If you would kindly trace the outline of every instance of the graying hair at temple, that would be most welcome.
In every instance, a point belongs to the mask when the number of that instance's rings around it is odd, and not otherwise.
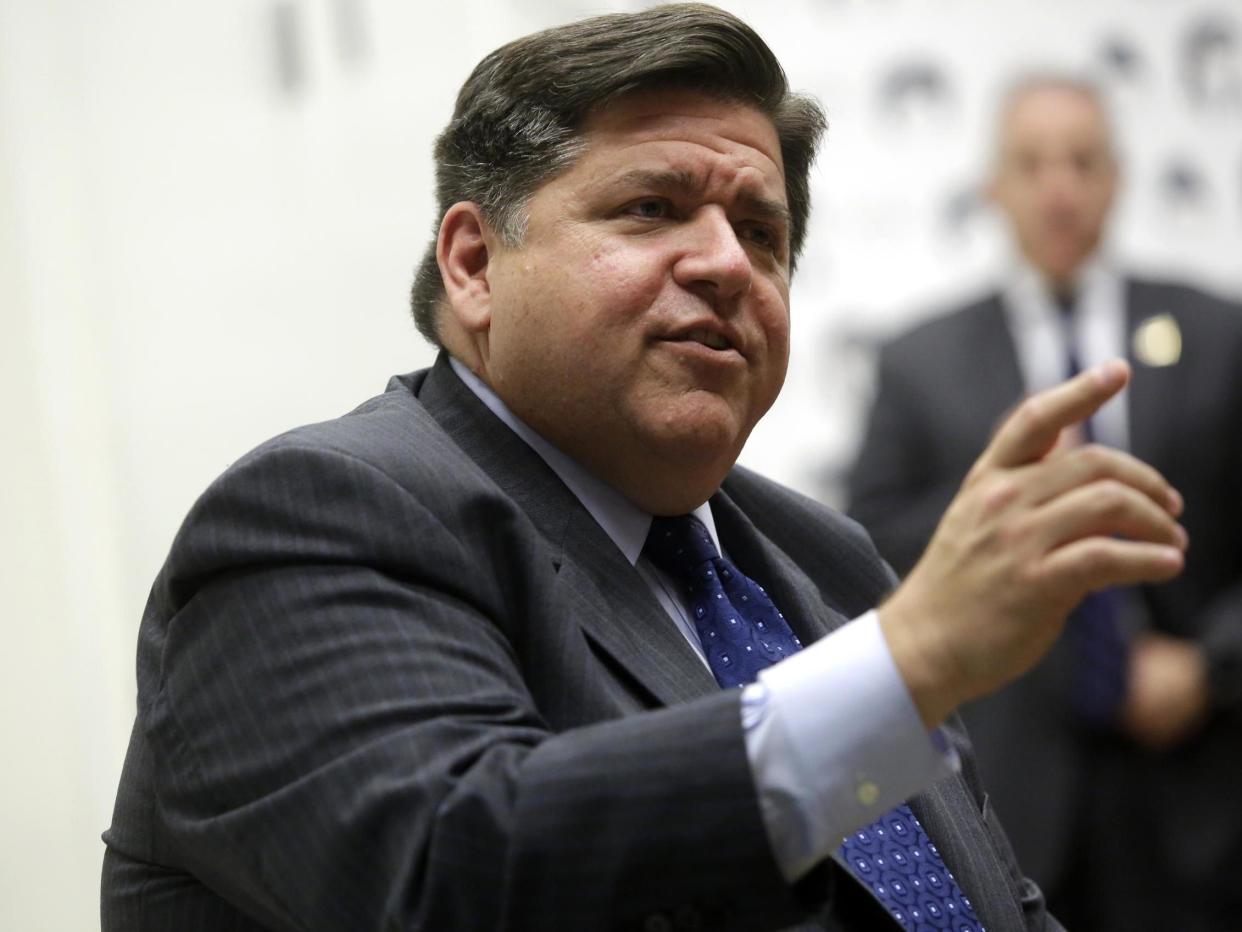
[[[702,4],[673,4],[634,13],[604,15],[539,32],[507,44],[486,56],[476,67],[458,95],[452,119],[435,143],[437,216],[430,245],[418,269],[411,293],[412,312],[420,333],[438,346],[437,317],[444,290],[435,255],[439,219],[457,201],[473,201],[508,245],[519,245],[524,233],[527,201],[540,186],[570,166],[582,149],[581,126],[593,111],[630,92],[663,88],[692,90],[755,107],[772,121],[780,140],[791,219],[791,255],[795,264],[801,249],[810,209],[809,170],[827,120],[815,100],[790,91],[783,68],[767,45],[748,25],[727,12]]]

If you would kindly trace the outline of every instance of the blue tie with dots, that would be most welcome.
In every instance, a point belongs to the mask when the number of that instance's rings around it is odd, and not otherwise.
[[[652,563],[679,581],[711,670],[722,688],[739,687],[754,681],[761,670],[799,650],[802,645],[763,588],[719,554],[704,524],[692,515],[654,518],[643,552]],[[955,932],[984,932],[974,912],[912,810],[904,803],[844,840],[840,854],[906,930],[951,930]]]

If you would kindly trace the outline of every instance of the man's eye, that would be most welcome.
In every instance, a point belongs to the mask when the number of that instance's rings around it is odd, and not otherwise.
[[[668,202],[659,198],[646,198],[632,203],[625,209],[627,214],[645,219],[661,219],[667,217],[672,213]]]
[[[1038,172],[1040,168],[1039,159],[1033,155],[1024,153],[1013,156],[1010,162],[1010,166],[1017,175],[1023,178],[1030,178],[1035,176]]]
[[[1095,153],[1087,152],[1075,152],[1072,158],[1074,169],[1081,175],[1093,175],[1098,174],[1102,166],[1102,160],[1097,157]]]
[[[780,239],[773,230],[766,226],[761,224],[746,223],[739,226],[738,231],[741,238],[756,245],[774,252],[778,250],[780,245]]]

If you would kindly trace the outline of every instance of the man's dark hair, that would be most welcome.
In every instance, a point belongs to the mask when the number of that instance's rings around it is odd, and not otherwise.
[[[456,201],[473,201],[507,245],[518,246],[525,230],[527,202],[540,186],[569,167],[582,149],[581,127],[591,112],[632,91],[666,88],[691,90],[756,108],[773,122],[780,141],[791,220],[791,255],[795,263],[802,247],[809,210],[809,169],[827,121],[814,99],[790,92],[784,70],[770,49],[750,27],[727,12],[703,4],[673,4],[635,13],[603,15],[536,33],[498,48],[481,61],[460,90],[451,122],[436,140],[435,155],[438,216],[431,243],[416,274],[411,296],[414,319],[421,334],[438,346],[437,317],[444,289],[435,254],[439,220]]]

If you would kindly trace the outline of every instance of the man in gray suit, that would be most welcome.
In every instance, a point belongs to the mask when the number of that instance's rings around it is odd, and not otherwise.
[[[1120,389],[1129,374],[1121,362],[1099,367],[1028,404],[990,443],[920,569],[876,611],[894,580],[861,529],[834,512],[733,465],[753,425],[778,395],[788,359],[788,282],[807,222],[807,173],[824,118],[814,102],[789,92],[774,56],[745,24],[709,6],[683,5],[584,21],[518,40],[486,57],[468,80],[436,149],[441,222],[413,292],[418,327],[445,350],[431,369],[401,377],[345,418],[292,431],[237,461],[194,505],[157,580],[140,630],[138,715],[104,859],[102,922],[105,930],[624,929],[1056,929],[1036,888],[1022,877],[979,783],[954,707],[1011,679],[1048,649],[1072,605],[1095,586],[1176,575],[1185,545],[1178,494],[1152,469],[1123,454],[1052,454],[1057,436]],[[1060,503],[1103,484],[1110,506],[1079,517]]]
[[[1071,369],[1125,353],[1135,369],[1129,387],[1090,419],[1087,439],[1131,452],[1160,469],[1186,497],[1184,521],[1194,543],[1178,580],[1096,596],[1072,619],[1066,636],[1039,667],[1007,689],[963,708],[985,781],[1022,862],[1066,925],[1098,930],[1235,929],[1242,923],[1242,809],[1236,798],[1242,774],[1242,489],[1242,308],[1180,285],[1121,274],[1100,247],[1120,173],[1101,100],[1092,86],[1066,76],[1040,74],[1016,83],[1003,104],[991,195],[1012,226],[1020,258],[998,290],[898,337],[880,352],[878,390],[865,439],[850,479],[851,514],[869,528],[880,551],[900,574],[910,570],[970,467],[975,450],[1022,395],[1058,382]]]

